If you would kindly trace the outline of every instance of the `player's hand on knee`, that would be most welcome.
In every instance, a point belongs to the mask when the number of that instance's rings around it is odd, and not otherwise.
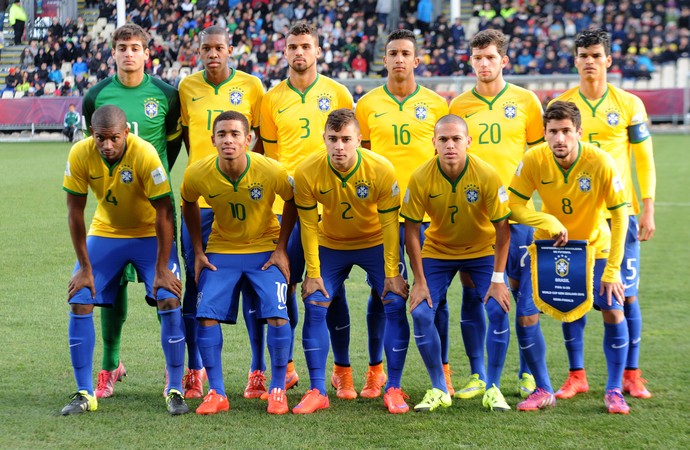
[[[319,291],[323,294],[325,298],[329,299],[330,296],[326,289],[322,277],[313,278],[306,276],[301,286],[301,295],[303,300],[307,298],[314,293]]]
[[[276,249],[271,255],[268,261],[262,266],[262,270],[266,270],[272,265],[277,267],[285,277],[286,281],[288,282],[290,281],[289,260],[288,256],[285,250]]]
[[[206,255],[202,253],[201,255],[195,257],[194,270],[195,268],[195,282],[198,286],[199,277],[203,269],[208,269],[212,271],[216,271],[218,269],[212,264],[211,264]]]
[[[624,305],[625,299],[625,288],[621,282],[614,282],[614,283],[602,281],[599,294],[601,296],[605,296],[607,301],[607,305],[612,306],[614,299],[620,306]]]
[[[153,289],[153,294],[154,298],[157,298],[157,292],[159,288],[164,289],[173,294],[178,298],[181,298],[182,286],[180,279],[178,279],[176,275],[166,267],[164,270],[156,270],[156,274],[154,278]]]
[[[497,302],[506,313],[510,311],[511,302],[510,295],[508,291],[507,287],[504,282],[497,283],[491,282],[484,299],[485,305],[491,297]]]
[[[91,292],[91,297],[95,298],[96,294],[94,277],[90,268],[80,267],[75,273],[70,280],[68,284],[68,299],[70,299],[80,290],[84,288],[89,288]]]
[[[409,309],[411,313],[420,303],[425,301],[431,309],[433,308],[433,304],[428,286],[425,282],[417,281],[415,280],[410,292],[409,299]]]
[[[400,296],[404,299],[407,299],[409,295],[409,285],[402,275],[398,275],[394,277],[386,277],[384,281],[384,288],[381,294],[381,299],[385,299],[387,293],[391,292]]]

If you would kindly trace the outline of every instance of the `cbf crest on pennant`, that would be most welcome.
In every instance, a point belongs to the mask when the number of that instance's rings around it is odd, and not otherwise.
[[[144,111],[146,116],[151,119],[157,117],[159,110],[159,104],[157,99],[153,98],[147,98],[144,103]]]

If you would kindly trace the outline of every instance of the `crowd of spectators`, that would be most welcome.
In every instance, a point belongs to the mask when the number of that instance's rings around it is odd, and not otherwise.
[[[131,0],[126,20],[140,25],[151,33],[150,57],[145,70],[176,87],[184,75],[202,68],[197,52],[200,30],[213,24],[227,27],[232,38],[233,58],[237,68],[259,77],[268,88],[286,77],[287,64],[282,57],[287,29],[295,20],[305,20],[318,24],[321,36],[322,55],[319,72],[334,78],[352,78],[387,75],[374,67],[377,39],[391,31],[389,0],[299,0]],[[591,27],[605,27],[612,35],[613,72],[634,78],[647,77],[662,64],[675,62],[678,58],[690,56],[690,0],[620,0],[554,0],[547,2],[532,0],[473,1],[473,29],[498,28],[510,37],[506,74],[540,74],[573,73],[573,38],[578,32]],[[109,38],[101,35],[93,37],[80,15],[74,22],[69,17],[62,23],[55,17],[41,40],[32,39],[21,55],[20,64],[7,78],[7,89],[26,90],[28,95],[42,95],[50,81],[58,87],[53,95],[81,95],[94,83],[115,73]],[[432,0],[413,0],[402,3],[397,28],[417,29],[420,37],[421,60],[416,73],[421,76],[470,75],[467,23],[457,19],[450,23],[443,11],[433,11]],[[87,6],[97,6],[100,17],[115,25],[116,20],[115,0],[89,0]]]

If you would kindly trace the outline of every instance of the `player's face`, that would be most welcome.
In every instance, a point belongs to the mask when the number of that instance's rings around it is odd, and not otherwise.
[[[344,172],[352,168],[356,161],[356,150],[361,142],[361,135],[357,127],[354,123],[350,123],[339,131],[328,128],[323,135],[330,161],[333,166],[338,170]]]
[[[91,131],[97,149],[101,155],[107,162],[111,164],[120,160],[125,150],[127,137],[129,133],[129,129],[126,123],[124,127],[120,125],[101,127],[91,127]]]
[[[217,73],[226,70],[228,67],[227,63],[231,53],[232,47],[228,45],[224,35],[212,35],[204,34],[200,44],[199,53],[206,71],[213,73]]]
[[[576,128],[571,119],[563,120],[552,120],[547,123],[545,130],[545,138],[550,148],[560,165],[569,167],[573,163],[576,158],[578,153],[579,141],[582,135],[582,128]]]
[[[414,44],[410,41],[406,39],[398,39],[392,41],[387,45],[385,55],[383,59],[384,64],[388,72],[389,76],[395,80],[402,81],[414,76],[414,69],[419,65],[419,59],[415,54]]]
[[[232,161],[244,156],[247,148],[251,140],[251,136],[245,133],[242,122],[235,120],[221,120],[215,126],[214,133],[211,138],[213,144],[217,149],[220,159],[227,161]]]
[[[112,54],[116,62],[117,70],[120,71],[130,73],[135,73],[139,72],[143,73],[145,64],[149,57],[149,51],[139,39],[133,38],[129,40],[123,40],[116,42],[115,46],[112,50]]]
[[[286,47],[284,51],[284,55],[291,70],[301,74],[311,70],[316,71],[316,62],[321,54],[321,50],[314,38],[309,34],[301,35],[289,35],[286,40]]]
[[[451,122],[446,122],[437,126],[432,140],[436,151],[438,153],[440,161],[444,164],[453,165],[464,162],[466,158],[466,151],[471,143],[471,138],[460,124]]]
[[[492,82],[502,75],[502,71],[508,62],[508,57],[506,56],[501,57],[495,45],[489,45],[484,48],[472,48],[471,63],[472,66],[479,82],[486,83],[490,83]]]
[[[610,55],[606,57],[605,49],[602,43],[584,48],[577,48],[575,59],[575,65],[578,71],[581,80],[591,81],[600,80],[605,80],[607,69],[612,65],[612,59]]]

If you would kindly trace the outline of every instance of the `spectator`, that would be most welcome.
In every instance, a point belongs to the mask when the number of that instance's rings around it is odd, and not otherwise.
[[[76,61],[72,66],[72,73],[75,77],[78,75],[83,75],[88,73],[88,67],[81,56],[77,57]]]
[[[13,27],[14,33],[14,45],[21,45],[25,27],[25,24],[27,20],[27,13],[21,5],[21,0],[15,0],[13,4],[10,7],[8,13],[8,20],[9,24]]]
[[[57,85],[59,85],[63,80],[63,75],[61,71],[58,67],[56,63],[52,65],[52,70],[50,71],[48,76],[49,80],[53,82]]]
[[[35,65],[34,58],[31,54],[29,47],[25,47],[20,56],[20,66],[22,70],[24,70],[31,66]]]
[[[431,0],[419,0],[417,7],[417,19],[416,23],[417,27],[423,34],[427,34],[429,32],[432,19],[432,15],[433,7]]]

